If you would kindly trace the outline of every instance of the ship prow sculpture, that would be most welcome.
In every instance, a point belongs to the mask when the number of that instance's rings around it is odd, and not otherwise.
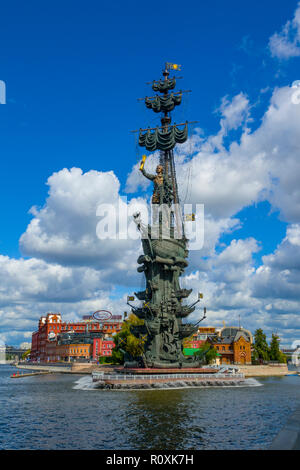
[[[138,358],[133,358],[126,354],[125,359],[125,367],[161,368],[165,369],[184,368],[197,368],[203,364],[204,359],[198,356],[186,357],[183,353],[183,340],[198,331],[198,323],[204,319],[205,315],[195,324],[183,323],[183,319],[187,318],[195,309],[199,299],[191,305],[184,305],[184,301],[191,293],[193,289],[185,289],[180,286],[180,278],[188,264],[188,241],[185,235],[184,221],[180,205],[173,150],[176,144],[183,144],[188,139],[188,122],[172,126],[170,112],[181,103],[182,91],[176,93],[170,92],[175,88],[176,78],[169,78],[170,70],[179,68],[173,64],[167,63],[163,71],[163,80],[152,81],[152,90],[161,94],[143,99],[147,107],[156,113],[161,112],[161,126],[151,129],[139,129],[139,145],[151,152],[160,150],[160,161],[155,174],[148,173],[145,168],[146,157],[144,155],[140,168],[141,173],[147,178],[152,181],[154,186],[152,200],[152,223],[144,225],[139,214],[135,214],[135,220],[142,239],[143,254],[137,260],[139,266],[137,270],[145,275],[146,281],[146,287],[144,291],[135,293],[136,298],[143,302],[141,307],[137,308],[131,305],[133,313],[140,319],[144,321],[142,325],[131,327],[131,332],[144,343],[144,353]]]

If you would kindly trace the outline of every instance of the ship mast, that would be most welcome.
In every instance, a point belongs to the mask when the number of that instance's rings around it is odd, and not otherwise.
[[[174,158],[173,149],[169,151],[160,151],[160,163],[164,166],[165,174],[169,176],[172,182],[174,201],[175,204],[179,203],[178,188],[177,183],[175,166],[174,162]],[[168,111],[164,111],[164,116],[161,117],[161,123],[163,128],[163,132],[168,132],[168,127],[171,123],[171,117]],[[163,71],[164,81],[167,82],[170,73],[166,63]],[[165,99],[168,94],[167,88],[164,92]]]
[[[184,226],[183,219],[179,204],[180,204],[177,181],[175,164],[174,159],[174,154],[173,149],[166,151],[160,151],[160,163],[164,168],[165,174],[169,177],[172,184],[173,196],[173,202],[175,206],[175,214],[173,214],[173,219],[171,223],[175,227],[177,234],[178,238],[184,237]],[[171,124],[171,116],[169,111],[165,110],[164,114],[161,118],[161,124],[163,128],[163,132],[168,132],[169,125]],[[165,63],[165,67],[162,73],[164,77],[164,81],[167,82],[170,74],[169,70],[168,63]],[[166,86],[164,93],[166,99],[168,95],[168,90]]]
[[[148,151],[160,150],[160,164],[163,168],[164,175],[171,184],[172,192],[172,202],[174,206],[174,210],[171,214],[170,225],[172,228],[174,238],[184,238],[184,226],[178,191],[177,179],[174,158],[174,146],[178,143],[184,143],[187,139],[188,135],[187,122],[176,125],[171,125],[171,112],[176,106],[181,104],[182,94],[191,91],[189,90],[180,91],[174,93],[169,91],[174,89],[176,84],[175,77],[169,79],[170,69],[176,70],[180,70],[180,66],[166,62],[162,74],[164,79],[151,82],[153,90],[163,94],[144,98],[146,106],[156,112],[161,112],[161,126],[152,129],[148,128],[139,130],[139,146],[145,146]],[[178,128],[184,125],[183,130]],[[154,129],[154,133],[150,132]]]
[[[149,174],[144,166],[146,157],[144,154],[140,168],[143,176],[153,182],[152,210],[153,208],[153,225],[141,226],[138,212],[136,216],[138,229],[143,233],[142,242],[143,254],[138,257],[138,272],[144,273],[146,283],[145,290],[135,293],[136,297],[145,303],[138,308],[131,306],[135,315],[142,320],[143,324],[131,327],[131,331],[135,337],[143,341],[143,351],[137,361],[144,367],[173,368],[190,367],[191,364],[200,366],[201,361],[195,357],[188,359],[183,354],[183,339],[188,337],[199,329],[197,325],[182,323],[184,319],[195,310],[195,303],[187,307],[182,301],[190,295],[193,289],[182,289],[180,283],[180,278],[188,264],[188,258],[187,240],[184,233],[182,212],[180,208],[176,173],[173,150],[176,144],[182,144],[188,140],[188,123],[171,124],[171,113],[175,107],[181,104],[183,91],[173,93],[176,83],[175,77],[170,78],[170,70],[177,70],[181,68],[175,64],[166,63],[162,73],[164,78],[152,82],[152,88],[156,95],[144,98],[146,107],[161,115],[160,120],[160,125],[154,128],[139,129],[139,145],[152,153],[159,150],[160,154],[160,164],[156,168],[156,174]],[[135,363],[129,355],[125,362],[128,366]],[[156,228],[160,228],[158,238]],[[168,218],[162,217],[167,213]]]

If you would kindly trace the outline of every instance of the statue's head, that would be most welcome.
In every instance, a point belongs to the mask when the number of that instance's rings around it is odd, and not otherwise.
[[[162,174],[163,172],[163,166],[162,165],[158,165],[156,168],[156,173],[158,174]]]

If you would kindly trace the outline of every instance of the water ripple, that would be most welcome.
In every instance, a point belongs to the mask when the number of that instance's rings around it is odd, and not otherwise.
[[[258,449],[267,448],[286,420],[289,414],[295,410],[300,401],[300,379],[294,376],[277,378],[248,379],[245,387],[188,388],[182,389],[125,391],[103,391],[95,389],[89,376],[78,378],[65,374],[27,377],[11,381],[10,374],[15,370],[3,364],[0,368],[0,448],[5,449],[165,449],[171,450],[206,449]]]

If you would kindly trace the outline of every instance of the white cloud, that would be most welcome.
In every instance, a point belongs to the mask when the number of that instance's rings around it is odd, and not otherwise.
[[[60,312],[66,322],[81,320],[82,315],[89,314],[100,309],[108,310],[115,314],[121,314],[128,308],[126,304],[127,294],[133,292],[134,287],[120,290],[119,286],[111,283],[102,289],[101,272],[85,268],[69,268],[54,266],[60,274],[59,279],[55,279],[54,271],[52,271],[53,266],[38,259],[24,268],[24,260],[12,260],[6,259],[8,266],[13,261],[20,274],[19,279],[15,281],[12,271],[10,276],[1,278],[0,319],[0,339],[8,344],[14,344],[31,339],[32,332],[36,330],[40,316],[48,312]],[[29,287],[31,283],[35,285],[34,293]],[[0,270],[4,269],[2,263]]]
[[[103,273],[99,270],[85,267],[68,267],[57,264],[49,264],[43,260],[34,258],[26,259],[15,259],[0,255],[0,306],[11,302],[40,301],[49,301],[53,300],[66,302],[88,298],[95,292],[108,287],[104,279]]]
[[[274,90],[270,103],[262,119],[261,125],[253,132],[245,128],[239,141],[233,141],[227,151],[219,141],[216,148],[214,136],[199,140],[197,146],[197,150],[190,160],[179,160],[177,164],[182,200],[188,193],[187,202],[204,203],[206,214],[210,214],[214,218],[233,216],[244,207],[264,199],[269,199],[275,208],[279,209],[284,220],[290,223],[298,223],[300,219],[300,192],[299,188],[300,168],[300,161],[298,157],[300,150],[300,105],[292,101],[295,90],[292,86],[285,86]]]
[[[300,246],[300,226],[297,224],[293,224],[287,228],[287,233],[286,237],[290,243],[290,244],[298,246]]]
[[[234,130],[238,129],[241,125],[249,119],[249,101],[247,97],[242,93],[237,94],[239,95],[234,96],[232,100],[228,100],[228,97],[223,97],[222,100],[221,105],[218,111],[221,113],[222,117],[220,124],[224,134],[227,135],[228,131],[234,129]]]
[[[132,231],[137,239],[109,239],[101,240],[97,237],[96,230],[100,218],[95,215],[99,204],[111,204],[116,212],[116,216],[126,222],[127,210],[132,213],[134,204],[144,201],[137,199],[133,199],[127,203],[119,198],[119,181],[113,172],[104,172],[91,171],[84,173],[78,168],[60,170],[48,179],[49,195],[43,208],[32,208],[33,218],[20,240],[20,245],[23,252],[29,259],[13,259],[6,256],[0,256],[0,315],[1,333],[8,339],[23,340],[22,331],[33,331],[36,327],[39,316],[46,311],[61,311],[65,319],[79,319],[80,315],[103,308],[112,309],[113,313],[122,313],[126,307],[126,295],[134,290],[141,282],[141,276],[136,272],[137,265],[136,260],[141,250],[141,245],[131,216],[129,216]],[[109,214],[110,221],[114,215]]]
[[[300,306],[300,292],[299,288],[300,276],[300,244],[295,243],[295,233],[300,231],[300,226],[292,226],[287,228],[287,235],[272,254],[262,257],[263,265],[257,269],[253,285],[253,295],[260,298],[269,299],[273,309],[281,305],[280,309],[289,312],[291,306],[295,313],[299,312]],[[297,303],[290,304],[289,301],[296,301]],[[275,302],[280,299],[280,304]]]
[[[292,57],[296,57],[300,55],[300,4],[299,2],[293,18],[293,19],[286,22],[282,29],[280,33],[275,33],[270,37],[269,41],[269,45],[270,51],[272,56],[282,60],[286,60]]]
[[[49,195],[43,208],[31,208],[33,218],[20,240],[20,247],[23,254],[43,259],[49,262],[70,266],[90,266],[101,270],[122,272],[122,276],[129,271],[134,270],[135,258],[134,254],[139,248],[139,243],[135,240],[129,239],[99,239],[96,230],[100,219],[96,214],[99,205],[110,205],[112,210],[107,218],[112,221],[119,221],[119,217],[127,209],[126,202],[120,201],[119,194],[120,183],[113,172],[100,172],[92,170],[86,173],[78,168],[64,169],[52,175],[48,180]],[[133,199],[128,205],[128,207],[138,201]],[[133,224],[131,216],[129,222]]]
[[[186,276],[184,283],[194,289],[193,295],[196,301],[196,293],[199,291],[204,293],[204,303],[207,307],[208,314],[205,324],[221,325],[223,320],[228,324],[237,325],[239,315],[249,324],[249,311],[253,315],[254,311],[260,307],[262,302],[251,296],[251,280],[255,272],[253,265],[253,254],[259,250],[259,246],[253,238],[243,240],[232,240],[229,246],[224,249],[220,254],[215,254],[205,261],[201,269]],[[192,315],[195,319],[200,316],[198,311]]]
[[[260,250],[259,244],[252,238],[244,240],[234,240],[219,254],[215,254],[201,263],[199,269],[184,278],[183,283],[185,287],[192,287],[194,291],[191,297],[196,300],[197,291],[204,292],[204,300],[202,304],[207,306],[207,320],[202,324],[220,326],[224,320],[227,325],[237,326],[240,320],[242,325],[253,331],[257,328],[263,328],[270,339],[272,332],[277,331],[282,339],[282,345],[289,346],[294,339],[300,336],[300,295],[299,291],[300,259],[300,252],[297,246],[297,252],[291,249],[291,244],[286,236],[273,255],[263,256],[263,264],[256,270],[253,255]],[[195,321],[201,317],[202,313],[199,309],[190,317]]]

